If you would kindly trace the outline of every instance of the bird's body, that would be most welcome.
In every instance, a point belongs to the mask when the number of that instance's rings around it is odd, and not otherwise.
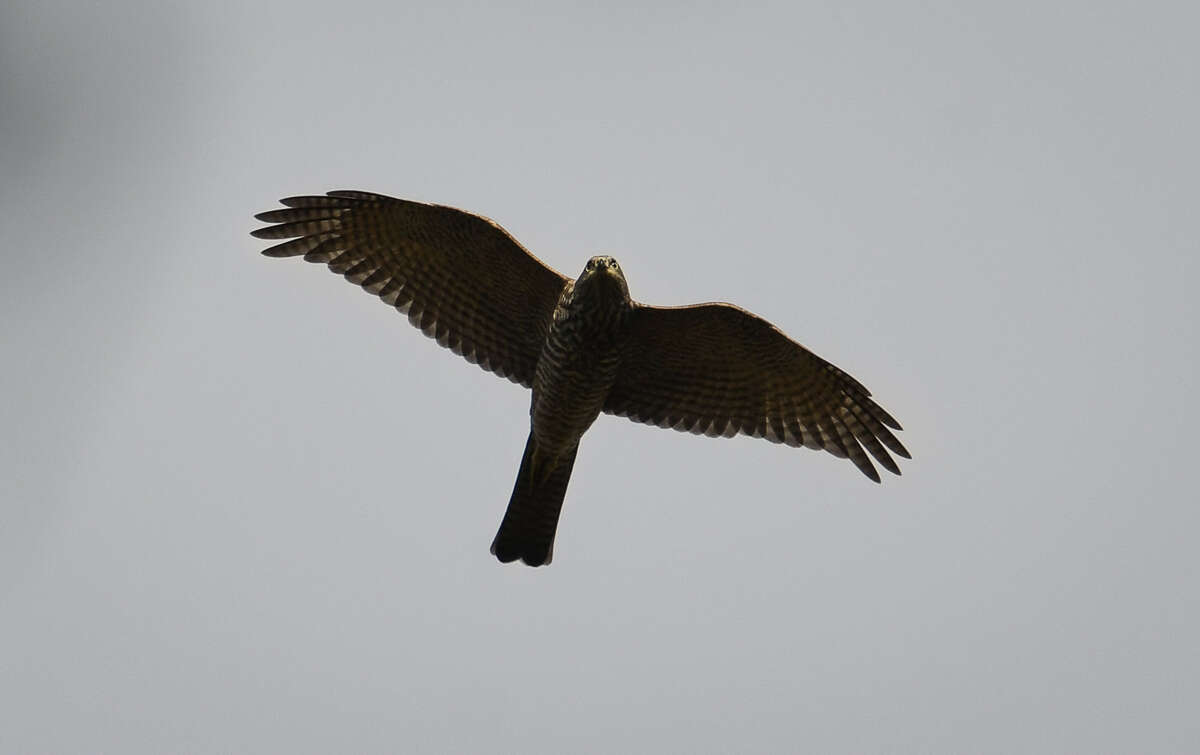
[[[579,282],[567,282],[554,314],[548,335],[537,364],[532,392],[531,427],[538,449],[555,456],[573,446],[603,410],[605,400],[617,376],[622,348],[628,328],[633,305],[615,262],[605,257],[597,257],[588,262]]]
[[[552,322],[535,371],[530,408],[531,428],[522,464],[506,514],[491,550],[502,562],[523,558],[528,564],[549,563],[559,512],[580,439],[601,412],[617,375],[634,305],[616,262],[608,257],[593,257],[577,281],[567,281],[553,314]]]
[[[569,280],[540,263],[493,222],[459,210],[359,192],[331,192],[327,195],[282,199],[287,208],[257,215],[275,225],[253,232],[261,238],[295,238],[264,251],[270,256],[304,256],[307,261],[321,262],[408,315],[413,325],[469,360],[532,389],[529,436],[509,505],[491,550],[502,561],[520,560],[535,566],[550,562],[559,515],[581,437],[603,411],[664,427],[716,436],[743,434],[826,451],[852,460],[866,476],[880,480],[866,452],[892,473],[900,474],[888,451],[907,458],[908,453],[888,428],[900,428],[857,381],[797,344],[761,318],[726,303],[667,308],[645,306],[631,300],[622,270],[611,257],[592,257],[577,280]]]

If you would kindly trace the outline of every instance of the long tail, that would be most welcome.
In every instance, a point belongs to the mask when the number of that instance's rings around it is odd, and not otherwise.
[[[528,438],[517,478],[509,504],[490,551],[502,562],[506,563],[519,559],[533,567],[551,563],[555,535],[562,505],[579,445],[559,457],[556,466],[547,474],[545,470],[534,468],[551,462],[547,460],[534,461],[534,440],[532,434]]]

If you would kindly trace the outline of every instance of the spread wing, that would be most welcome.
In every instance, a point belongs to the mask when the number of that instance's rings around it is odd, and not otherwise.
[[[628,348],[603,410],[641,422],[713,436],[744,434],[790,445],[821,449],[850,460],[867,476],[878,483],[880,479],[864,448],[888,471],[901,474],[889,451],[907,459],[911,456],[889,429],[901,430],[900,425],[870,398],[870,392],[852,377],[793,341],[768,322],[731,304],[711,304],[666,308],[638,305],[634,312]]]
[[[259,220],[275,224],[252,232],[259,239],[293,239],[264,250],[265,255],[275,257],[303,256],[306,261],[321,263],[407,315],[411,323],[427,335],[485,369],[529,387],[556,302],[567,279],[535,258],[499,226],[488,219],[449,207],[426,204],[355,191],[333,191],[324,196],[298,196],[280,200],[287,207],[257,214]]]

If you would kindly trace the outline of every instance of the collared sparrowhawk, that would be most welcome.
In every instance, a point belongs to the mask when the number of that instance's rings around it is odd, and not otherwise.
[[[580,439],[601,411],[661,427],[714,436],[750,435],[793,446],[820,449],[853,462],[870,480],[881,481],[870,457],[895,475],[901,472],[889,452],[908,459],[909,453],[891,431],[901,428],[861,383],[792,340],[767,321],[731,304],[709,303],[678,307],[652,307],[632,301],[622,270],[611,256],[592,257],[577,280],[568,279],[536,259],[494,221],[456,209],[356,191],[333,191],[324,196],[299,196],[280,200],[285,207],[256,215],[271,226],[252,231],[260,239],[292,239],[265,250],[263,254],[321,263],[407,315],[412,325],[473,363],[532,389],[530,432],[509,504],[491,550],[503,563],[519,559],[533,567],[550,563],[558,520]]]

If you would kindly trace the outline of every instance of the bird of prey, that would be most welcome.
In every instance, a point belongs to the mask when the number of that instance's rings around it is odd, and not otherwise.
[[[322,264],[402,312],[422,332],[469,361],[532,390],[530,430],[512,495],[490,551],[502,562],[520,560],[532,567],[550,563],[561,508],[581,437],[602,411],[660,427],[713,436],[749,435],[792,446],[823,450],[852,462],[875,483],[881,480],[867,453],[894,475],[901,472],[889,453],[911,458],[892,431],[901,428],[860,382],[792,340],[767,321],[731,304],[709,303],[678,307],[651,307],[632,301],[622,269],[611,256],[592,256],[577,279],[567,278],[539,261],[494,221],[461,210],[358,191],[332,191],[323,196],[297,196],[280,200],[284,207],[255,215],[269,226],[251,232],[261,239],[291,239],[263,251],[268,257],[299,257]]]

